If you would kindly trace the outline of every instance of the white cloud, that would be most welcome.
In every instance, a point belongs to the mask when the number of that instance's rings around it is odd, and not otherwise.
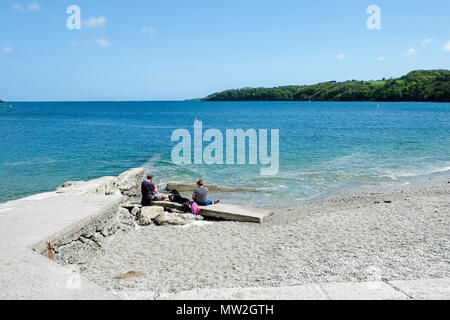
[[[110,42],[108,40],[104,39],[96,39],[97,44],[101,47],[106,47],[110,45]]]
[[[20,12],[24,12],[25,10],[25,8],[23,7],[24,6],[18,3],[14,3],[12,9],[13,7],[13,10]]]
[[[426,38],[428,39],[425,39],[420,43],[424,46],[430,44],[434,42],[434,38]]]
[[[27,9],[29,11],[38,11],[40,10],[40,6],[39,3],[35,2],[32,2],[28,4]]]
[[[10,55],[14,53],[14,49],[12,47],[8,46],[5,46],[1,48],[1,52],[6,55]]]
[[[141,29],[142,33],[143,33],[147,35],[151,38],[153,38],[156,34],[156,29],[152,27],[145,27]]]
[[[450,51],[450,41],[449,41],[444,45],[443,50],[446,51]]]
[[[104,16],[101,16],[97,17],[92,17],[88,20],[83,22],[83,26],[89,28],[104,27],[104,24],[105,26],[107,20],[106,19]]]
[[[72,46],[77,47],[75,46],[80,46],[81,44],[81,42],[79,41],[75,41],[77,40],[69,42],[69,45]]]
[[[381,62],[385,60],[385,57],[381,56],[376,59],[380,62]]]
[[[407,57],[411,57],[415,55],[416,54],[416,50],[415,48],[411,48],[409,49],[405,52],[402,54]]]
[[[12,7],[13,10],[19,12],[23,13],[26,12],[31,12],[38,11],[40,10],[40,6],[39,3],[35,2],[32,2],[25,6],[19,3],[14,3]]]
[[[338,54],[336,58],[339,59],[344,59],[345,58],[345,54],[343,53],[339,53],[341,54]]]

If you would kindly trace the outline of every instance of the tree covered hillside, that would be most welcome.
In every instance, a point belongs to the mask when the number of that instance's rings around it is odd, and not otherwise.
[[[405,76],[395,79],[385,79],[377,81],[356,81],[356,80],[341,82],[331,81],[313,85],[295,86],[286,86],[271,88],[247,88],[227,90],[219,93],[215,93],[205,98],[206,101],[321,101],[450,101],[450,70],[419,70],[410,72]]]

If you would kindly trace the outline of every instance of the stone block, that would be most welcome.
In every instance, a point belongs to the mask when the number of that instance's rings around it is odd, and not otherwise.
[[[192,214],[173,213],[167,212],[163,212],[155,219],[155,223],[160,226],[165,225],[185,225],[197,220],[203,220],[203,216],[195,216]]]
[[[141,210],[139,217],[139,219],[143,219],[144,218],[152,220],[164,212],[164,208],[156,206],[151,206],[149,207],[143,207]]]

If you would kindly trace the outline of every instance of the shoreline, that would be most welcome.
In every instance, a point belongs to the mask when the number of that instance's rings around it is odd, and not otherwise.
[[[401,186],[415,183],[426,182],[431,179],[439,178],[441,176],[446,176],[450,174],[450,167],[442,170],[420,175],[398,177],[397,179],[389,178],[391,180],[371,182],[349,182],[343,183],[339,186],[331,187],[327,190],[323,191],[316,195],[312,195],[308,198],[297,201],[287,202],[285,206],[282,204],[282,209],[291,209],[298,205],[302,205],[319,201],[337,194],[341,194],[357,192],[360,190],[367,190],[379,188],[381,186],[385,186],[389,188],[401,187]],[[40,198],[52,194],[68,181],[62,181],[56,189],[43,191],[42,192],[32,193],[20,198],[16,198],[2,202],[0,202],[0,207],[6,204],[27,199]],[[224,195],[227,200],[228,200],[230,194],[236,193],[234,192],[209,191],[213,195]],[[96,181],[111,176],[99,176],[89,180],[74,180],[81,182],[88,183],[92,181]],[[255,188],[251,187],[248,189],[255,189],[251,191],[241,193],[248,194],[259,194],[264,193],[264,189],[258,190]],[[140,168],[144,168],[147,172],[150,169],[143,164]],[[182,184],[186,181],[174,181],[173,182]],[[131,169],[129,169],[116,174],[118,175]],[[185,193],[189,196],[191,192],[180,192]],[[257,203],[248,203],[252,205],[257,205]],[[163,192],[168,192],[164,187]]]
[[[309,199],[303,201],[303,204],[310,204],[338,195],[344,196],[362,192],[368,193],[377,191],[381,188],[387,188],[395,190],[411,185],[429,183],[430,181],[434,181],[442,179],[444,180],[450,176],[450,168],[447,170],[434,172],[427,174],[412,176],[401,177],[397,179],[392,179],[389,181],[363,183],[365,182],[345,184],[341,186],[330,189],[316,196],[313,196]],[[288,207],[288,210],[295,208],[293,207]]]
[[[226,288],[303,286],[311,284],[372,281],[402,281],[444,278],[450,277],[450,173],[432,178],[428,177],[409,184],[391,187],[381,186],[370,186],[362,191],[345,192],[294,208],[279,210],[260,225],[222,221],[183,227],[146,227],[127,234],[113,246],[104,248],[106,252],[82,267],[82,274],[92,281],[124,298],[131,292],[153,292],[156,296],[201,289],[213,290]],[[131,271],[138,272],[141,276],[116,281],[115,276]]]
[[[310,288],[328,293],[315,298],[347,297],[340,295],[354,287],[368,289],[353,297],[394,298],[409,298],[394,291],[396,283],[406,286],[420,286],[430,291],[441,278],[446,284],[450,278],[450,172],[427,177],[399,185],[367,185],[363,188],[342,190],[319,200],[288,209],[280,209],[261,224],[209,220],[193,222],[182,226],[138,226],[126,204],[136,193],[144,168],[135,168],[127,171],[117,177],[106,177],[82,183],[72,182],[53,192],[42,193],[0,205],[0,217],[2,221],[4,241],[10,250],[3,250],[0,278],[7,285],[3,297],[21,296],[34,299],[42,294],[51,298],[83,296],[88,288],[96,288],[87,296],[129,299],[164,299],[198,297],[234,298],[269,297],[276,293],[288,298],[290,293],[307,298],[311,296]],[[75,271],[83,285],[80,289],[67,288],[65,282]],[[53,289],[49,293],[41,291],[53,277],[46,269],[58,274],[58,281],[51,285]],[[24,271],[41,275],[34,280],[21,278]],[[384,286],[382,295],[371,291],[374,284]],[[440,295],[446,297],[449,291],[443,286]],[[24,230],[34,230],[25,236],[20,234]],[[28,265],[27,260],[35,261],[33,265]],[[11,273],[11,266],[18,272]]]

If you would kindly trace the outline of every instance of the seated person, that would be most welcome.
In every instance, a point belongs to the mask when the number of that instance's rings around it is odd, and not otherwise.
[[[141,188],[142,194],[142,205],[145,206],[149,206],[151,205],[151,201],[166,201],[168,200],[168,196],[164,194],[158,192],[158,188],[153,182],[153,175],[149,174],[146,181],[142,182]]]
[[[200,206],[206,206],[219,203],[221,201],[217,200],[213,202],[210,200],[208,200],[208,190],[204,185],[203,180],[199,180],[197,183],[197,187],[194,191],[192,195],[193,200]]]

